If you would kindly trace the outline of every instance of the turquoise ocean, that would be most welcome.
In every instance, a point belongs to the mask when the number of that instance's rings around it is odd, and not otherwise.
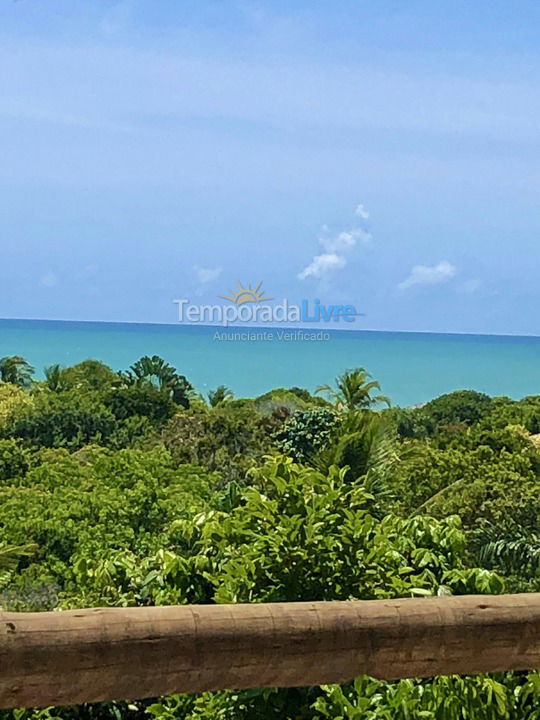
[[[22,354],[36,369],[37,378],[43,377],[43,367],[55,363],[69,365],[91,357],[102,360],[117,370],[125,369],[143,355],[160,355],[186,375],[199,391],[204,392],[224,383],[239,396],[251,397],[276,387],[300,386],[313,390],[320,384],[331,382],[343,369],[364,366],[381,382],[382,388],[394,404],[406,406],[424,402],[445,392],[469,388],[495,395],[507,395],[514,398],[540,393],[540,337],[444,334],[336,330],[327,332],[328,340],[300,340],[290,328],[291,339],[278,339],[279,328],[225,328],[220,327],[150,324],[22,320],[0,320],[0,356]],[[236,333],[262,333],[256,339],[224,339]]]

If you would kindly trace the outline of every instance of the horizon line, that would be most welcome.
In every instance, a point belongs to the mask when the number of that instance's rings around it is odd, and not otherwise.
[[[93,325],[119,325],[188,328],[205,328],[225,331],[236,330],[257,330],[262,331],[279,330],[291,330],[339,332],[352,333],[364,332],[369,333],[415,335],[437,335],[460,336],[487,337],[521,338],[540,339],[540,335],[524,333],[498,333],[463,331],[419,330],[399,330],[368,328],[330,327],[321,324],[309,326],[289,325],[269,325],[263,326],[242,324],[238,325],[232,324],[225,326],[221,324],[216,325],[203,323],[190,323],[130,320],[77,320],[61,318],[22,318],[0,318],[0,323],[8,322],[80,324]]]

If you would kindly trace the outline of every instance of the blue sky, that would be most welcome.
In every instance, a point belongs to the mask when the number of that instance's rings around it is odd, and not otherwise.
[[[274,298],[320,297],[323,302],[354,304],[364,315],[354,327],[376,329],[538,334],[540,240],[540,2],[517,0],[387,1],[208,2],[204,0],[2,0],[0,7],[0,150],[1,213],[0,317],[175,322],[175,297],[211,303],[237,281],[263,284]]]

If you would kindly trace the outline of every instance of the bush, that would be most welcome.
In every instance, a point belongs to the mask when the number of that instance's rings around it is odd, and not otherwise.
[[[61,382],[64,390],[78,390],[79,392],[98,391],[106,390],[114,385],[118,382],[118,375],[107,365],[97,360],[87,359],[69,368],[61,369]]]
[[[32,409],[34,405],[34,398],[27,392],[15,385],[3,382],[0,386],[0,434],[4,435],[9,433],[13,423]]]
[[[29,453],[23,448],[19,442],[13,439],[0,440],[0,481],[11,479],[24,476],[29,467]]]
[[[175,462],[179,464],[186,463],[200,465],[211,471],[219,472],[224,484],[231,481],[243,481],[248,470],[256,465],[271,448],[271,440],[265,428],[265,420],[251,408],[245,406],[237,407],[233,402],[202,412],[177,413],[163,429],[160,440],[170,452]]]
[[[147,418],[154,423],[161,423],[172,417],[176,411],[176,407],[170,396],[151,385],[134,385],[134,386],[115,388],[108,391],[103,397],[103,404],[110,409],[117,420],[123,420],[135,416],[141,416]]]
[[[276,444],[279,450],[296,461],[302,463],[312,459],[315,454],[324,447],[339,423],[338,413],[329,408],[317,408],[295,412],[289,419],[287,419],[275,435]]]
[[[276,458],[252,473],[253,486],[243,490],[236,506],[228,515],[215,515],[201,527],[202,538],[200,553],[208,559],[203,573],[215,587],[214,599],[218,602],[283,602],[287,601],[367,599],[434,594],[444,585],[452,592],[500,592],[503,586],[495,575],[466,568],[463,562],[465,539],[456,517],[437,520],[422,516],[410,520],[388,515],[381,521],[372,514],[374,500],[361,482],[352,483],[345,479],[346,472],[335,467],[325,474],[293,464],[289,459]]]
[[[76,449],[90,443],[106,443],[116,428],[116,420],[112,412],[101,403],[98,398],[91,395],[81,395],[74,392],[64,392],[60,393],[44,393],[36,397],[35,407],[14,422],[9,433],[12,437],[21,439],[37,447],[64,447]]]
[[[442,395],[423,406],[422,413],[436,425],[460,423],[471,425],[478,422],[493,409],[493,400],[488,395],[471,390],[462,390]]]
[[[33,542],[39,549],[19,574],[19,583],[37,587],[44,584],[58,588],[59,601],[65,605],[136,604],[140,588],[136,581],[141,571],[142,560],[164,547],[171,547],[182,553],[186,547],[175,523],[192,518],[208,505],[213,496],[214,477],[189,466],[175,469],[168,453],[158,447],[151,451],[127,450],[113,452],[97,447],[89,447],[72,454],[61,448],[43,455],[41,464],[29,470],[24,479],[0,487],[2,518],[0,525],[0,544],[17,545]],[[20,586],[10,581],[11,590]]]

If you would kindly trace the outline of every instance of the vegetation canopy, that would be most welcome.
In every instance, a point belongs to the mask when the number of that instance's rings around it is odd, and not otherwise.
[[[68,367],[49,365],[40,381],[25,358],[16,355],[0,359],[0,604],[5,610],[32,611],[105,606],[395,598],[437,595],[540,591],[540,395],[516,401],[467,390],[446,394],[418,408],[391,407],[378,382],[362,367],[347,371],[314,393],[302,388],[276,388],[256,398],[237,398],[224,384],[200,396],[183,373],[158,356],[145,356],[120,373],[93,359]],[[363,676],[348,686],[217,693],[34,711],[1,712],[5,720],[29,718],[168,720],[288,720],[485,719],[540,719],[540,675],[531,672],[471,677],[442,677],[422,681],[382,682]]]

